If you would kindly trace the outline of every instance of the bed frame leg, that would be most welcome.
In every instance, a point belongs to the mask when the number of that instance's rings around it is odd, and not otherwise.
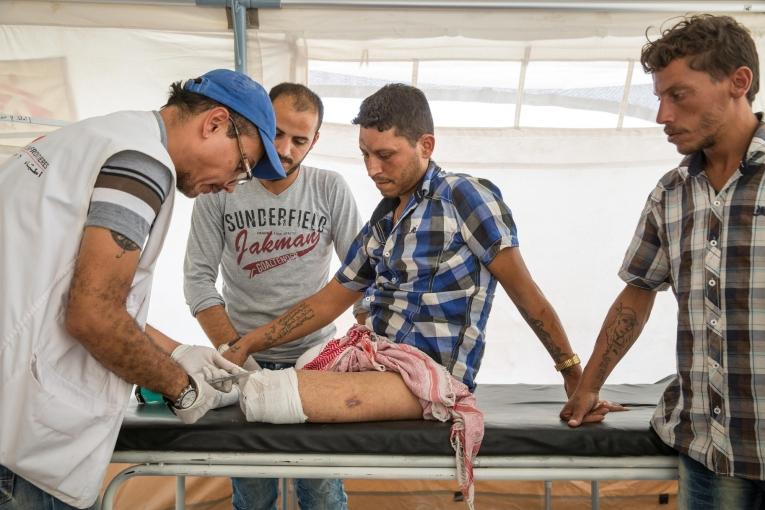
[[[552,510],[552,481],[544,481],[544,510]]]
[[[289,484],[289,478],[279,478],[281,509],[284,510],[290,510]]]
[[[599,505],[599,481],[594,479],[591,483],[591,506],[592,510],[599,510],[600,506]]]
[[[176,478],[176,489],[175,506],[175,510],[185,510],[185,476],[179,474]]]

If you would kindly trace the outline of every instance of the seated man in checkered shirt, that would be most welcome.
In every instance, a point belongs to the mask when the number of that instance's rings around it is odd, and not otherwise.
[[[574,392],[582,370],[555,312],[529,274],[519,250],[513,218],[498,189],[489,182],[468,175],[446,173],[431,158],[435,143],[432,117],[425,94],[411,86],[392,83],[364,100],[354,123],[360,126],[359,144],[367,170],[383,197],[370,219],[357,236],[340,270],[322,290],[285,312],[282,316],[242,337],[223,355],[241,365],[249,354],[297,339],[331,322],[362,296],[368,315],[366,325],[378,335],[421,350],[472,391],[484,351],[485,327],[498,280],[561,370],[567,394]],[[305,415],[312,422],[360,421],[421,418],[424,410],[396,372],[338,373],[296,370],[297,384],[291,383]]]

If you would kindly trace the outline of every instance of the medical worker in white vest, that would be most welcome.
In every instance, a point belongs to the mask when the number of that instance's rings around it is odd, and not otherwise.
[[[191,424],[222,402],[224,394],[206,383],[204,378],[238,370],[210,347],[178,345],[146,323],[153,270],[170,223],[175,187],[188,197],[224,190],[230,192],[253,177],[264,179],[284,178],[284,171],[274,146],[275,120],[270,100],[263,87],[241,73],[216,69],[190,81],[173,83],[167,104],[158,111],[124,111],[71,124],[29,144],[0,165],[0,477],[0,510],[55,510],[94,507],[113,450],[133,383],[160,392],[180,419]]]

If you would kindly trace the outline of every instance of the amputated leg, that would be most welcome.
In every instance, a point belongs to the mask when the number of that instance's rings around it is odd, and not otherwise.
[[[277,371],[263,370],[251,376],[241,385],[242,391],[240,405],[248,420],[272,423],[300,423],[306,421],[320,423],[355,422],[422,418],[423,410],[418,399],[414,396],[398,374],[390,372],[330,372],[287,369]]]

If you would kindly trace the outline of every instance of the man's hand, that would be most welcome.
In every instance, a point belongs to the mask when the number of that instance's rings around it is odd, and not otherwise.
[[[581,365],[577,365],[564,370],[563,369],[562,373],[564,380],[564,386],[566,394],[569,399],[575,392],[578,386],[582,374]]]
[[[226,399],[226,394],[217,390],[210,385],[200,376],[190,376],[197,391],[197,395],[196,399],[188,409],[178,409],[171,406],[174,413],[186,424],[192,424],[199,420],[208,410],[231,404],[230,399]]]
[[[241,344],[235,343],[223,349],[223,357],[228,361],[240,367],[245,365],[249,357],[249,353]]]
[[[573,428],[577,427],[583,423],[601,422],[609,412],[627,411],[629,409],[619,404],[606,400],[599,400],[599,392],[576,391],[562,409],[559,415],[562,421],[566,421],[569,426]]]
[[[207,367],[220,376],[237,373],[240,368],[222,356],[214,348],[203,346],[196,346],[181,344],[173,350],[171,357],[190,375],[201,374],[203,368]]]
[[[202,368],[202,373],[205,381],[217,390],[227,394],[232,391],[235,386],[236,379],[229,378],[229,372],[221,369],[213,368],[208,366]],[[247,373],[247,371],[235,365],[232,375],[239,373]],[[222,381],[221,379],[226,379]]]

